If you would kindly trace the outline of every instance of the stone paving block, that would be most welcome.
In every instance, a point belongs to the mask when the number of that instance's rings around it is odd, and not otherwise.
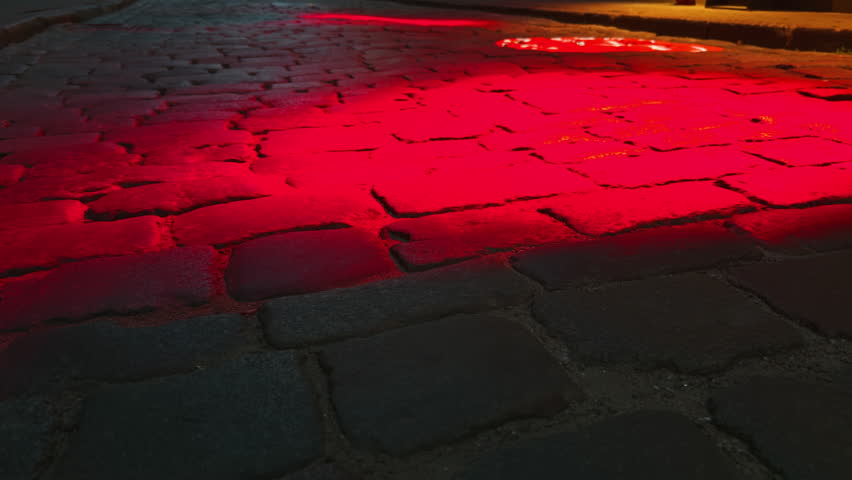
[[[197,305],[210,300],[217,288],[214,273],[215,252],[212,248],[198,246],[173,249],[145,254],[95,259],[65,264],[44,274],[36,274],[6,283],[0,291],[0,331],[27,328],[41,322],[51,320],[77,320],[101,313],[133,313],[154,308],[177,305]]]
[[[450,314],[486,311],[520,303],[529,300],[533,293],[532,284],[495,259],[484,259],[353,287],[272,300],[264,305],[259,314],[268,341],[278,348],[366,334],[397,326],[437,319]]]
[[[116,190],[88,204],[91,213],[101,218],[110,219],[142,214],[173,214],[201,207],[234,201],[252,199],[288,191],[292,189],[283,178],[263,177],[248,173],[238,177],[203,178],[181,182],[157,183]]]
[[[150,117],[143,122],[143,125],[152,125],[168,123],[211,121],[223,120],[221,121],[235,121],[241,119],[242,115],[236,112],[228,111],[204,110],[196,112],[166,112]]]
[[[16,183],[19,181],[26,171],[26,167],[22,165],[6,164],[0,164],[0,188],[7,187]]]
[[[72,223],[82,223],[87,209],[86,205],[78,201],[72,200],[58,200],[35,203],[0,205],[0,231],[22,228],[29,228]]]
[[[736,385],[718,389],[711,394],[710,403],[714,419],[721,427],[748,442],[760,457],[785,478],[839,480],[848,478],[852,462],[852,404],[852,388],[843,384],[819,384],[811,381],[788,378],[756,377],[747,379]]]
[[[844,200],[852,198],[852,171],[833,166],[815,167],[809,166],[794,168],[780,168],[768,171],[755,172],[731,177],[724,180],[728,184],[737,190],[775,206],[793,206],[820,201],[824,202]]]
[[[705,148],[681,150],[670,152],[661,152],[641,153],[637,156],[613,155],[590,159],[572,165],[572,169],[588,176],[600,184],[624,187],[635,187],[659,184],[682,180],[702,180],[715,179],[725,175],[746,172],[763,167],[771,167],[772,164],[732,147],[709,147]]]
[[[247,113],[246,118],[236,121],[239,128],[254,133],[260,133],[269,131],[299,128],[338,127],[359,125],[360,121],[352,116],[326,114],[322,109],[313,107],[305,107],[300,109],[286,108],[270,108],[255,110]],[[273,146],[269,146],[271,155],[272,150]]]
[[[397,274],[398,269],[380,240],[367,232],[353,228],[297,232],[264,237],[246,242],[234,248],[225,274],[230,294],[238,300],[258,300],[271,297],[306,293],[347,286]]]
[[[698,480],[742,479],[728,459],[708,437],[686,417],[668,412],[645,410],[609,418],[573,432],[552,434],[516,443],[486,454],[470,464],[454,478],[458,480],[503,480],[533,478],[544,480],[568,478],[603,480],[621,480],[625,478],[667,480],[693,479]]]
[[[162,239],[157,217],[149,216],[116,222],[71,223],[63,225],[55,225],[26,230],[20,229],[8,232],[0,237],[0,272],[49,267],[66,260],[74,260],[102,256],[124,255],[155,250]]]
[[[293,353],[253,353],[219,366],[184,375],[171,376],[134,384],[112,385],[98,390],[86,399],[78,430],[74,435],[65,454],[59,461],[55,477],[65,479],[196,479],[271,478],[296,469],[321,456],[323,452],[323,431],[311,388],[299,369],[298,362]]]
[[[546,294],[535,301],[534,308],[535,318],[555,331],[575,353],[585,360],[597,363],[632,363],[644,369],[669,368],[688,373],[704,373],[725,368],[739,358],[758,356],[802,345],[802,339],[798,332],[782,318],[722,281],[703,274],[689,273],[619,284],[592,291],[574,289]]]
[[[431,268],[444,263],[450,263],[492,253],[528,246],[536,246],[558,240],[577,239],[584,238],[551,217],[535,211],[534,206],[527,207],[524,202],[507,207],[499,207],[433,215],[419,218],[398,220],[386,226],[384,231],[404,238],[403,242],[393,246],[392,250],[409,270],[419,270]]]
[[[732,217],[729,222],[736,227],[743,230],[756,239],[771,247],[796,250],[804,248],[820,251],[852,247],[852,205],[840,204],[842,205],[830,205],[800,209],[785,209],[761,211]]]
[[[744,151],[772,160],[794,166],[815,165],[852,161],[852,146],[843,144],[833,141],[817,138],[806,137],[791,139],[752,143],[745,146]]]
[[[256,161],[257,153],[251,145],[235,144],[224,146],[211,146],[203,148],[166,148],[153,151],[145,156],[145,165],[177,165],[189,163],[215,162],[243,163]]]
[[[131,144],[133,153],[143,154],[167,146],[173,146],[199,147],[209,145],[244,144],[251,144],[255,143],[254,137],[247,132],[230,129],[227,122],[221,121],[207,121],[203,122],[187,122],[176,124],[155,125],[138,127],[114,129],[106,133],[105,140],[120,143]]]
[[[64,166],[74,166],[95,168],[100,164],[104,165],[119,166],[138,163],[139,157],[135,155],[129,155],[124,148],[117,144],[105,142],[97,142],[99,143],[41,147],[21,152],[11,154],[1,160],[2,162],[33,166],[43,165],[48,166],[56,166],[60,164]]]
[[[303,229],[354,224],[381,217],[379,204],[366,194],[300,190],[293,193],[206,207],[178,216],[175,220],[173,231],[178,242],[185,245],[198,244],[222,245],[241,241],[263,234],[298,229]]]
[[[570,241],[557,243],[522,252],[513,258],[514,265],[523,273],[541,282],[549,289],[556,289],[584,283],[633,279],[653,275],[705,268],[739,260],[760,258],[762,254],[752,241],[734,234],[715,221],[687,225],[652,229],[582,242]]]
[[[61,147],[80,144],[89,144],[97,142],[101,135],[97,133],[82,133],[80,134],[56,135],[0,140],[0,153],[9,153],[20,152],[37,148],[56,147]]]
[[[221,314],[174,321],[164,325],[152,327],[126,327],[104,322],[94,322],[32,333],[16,338],[0,355],[0,398],[23,393],[58,391],[68,387],[75,380],[95,380],[111,382],[139,380],[148,377],[191,371],[210,358],[233,349],[241,342],[242,317],[234,314]]]
[[[711,182],[684,182],[649,188],[631,189],[608,189],[555,199],[548,209],[554,215],[582,233],[597,235],[617,232],[636,227],[675,221],[687,221],[691,219],[705,219],[710,216],[721,217],[753,209],[752,203],[744,196],[738,193],[714,186]]]
[[[0,122],[0,139],[9,139],[23,137],[36,137],[44,134],[44,131],[40,127],[22,124],[17,125],[5,126]]]
[[[835,253],[773,263],[764,263],[741,266],[730,270],[734,281],[763,298],[771,305],[794,319],[814,328],[824,335],[852,338],[852,324],[848,312],[852,304],[852,298],[849,294],[848,272],[852,270],[852,251],[840,251]]]
[[[468,163],[456,168],[447,168],[408,177],[377,182],[374,188],[375,194],[381,198],[400,216],[418,216],[467,208],[499,205],[512,200],[551,196],[562,193],[586,192],[598,188],[591,181],[563,168],[525,160],[526,154],[519,153],[503,154],[499,161],[515,156],[517,163],[508,165],[498,163],[483,170],[475,169],[477,163],[488,164],[489,155],[465,159]]]
[[[332,399],[345,435],[358,447],[401,455],[463,437],[481,428],[518,417],[552,415],[584,396],[557,362],[530,333],[518,324],[484,314],[468,316],[452,316],[439,321],[386,332],[367,338],[349,340],[323,348],[320,361],[329,372]]]
[[[8,400],[0,402],[0,467],[3,478],[7,480],[28,480],[34,478],[41,462],[48,455],[51,448],[50,438],[55,421],[50,412],[50,406],[44,398],[34,397]]]
[[[397,142],[386,129],[373,126],[354,126],[352,127],[330,127],[286,130],[270,132],[261,144],[261,151],[264,155],[272,156],[288,154],[334,151],[352,151],[376,148]]]

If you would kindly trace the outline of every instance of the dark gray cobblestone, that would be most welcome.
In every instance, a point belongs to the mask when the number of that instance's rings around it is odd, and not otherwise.
[[[53,329],[20,337],[0,352],[0,398],[24,392],[60,391],[81,380],[110,381],[127,381],[180,372],[192,371],[211,359],[235,349],[244,339],[241,333],[246,324],[240,315],[224,314],[177,321],[157,327],[128,327],[99,322]]]
[[[322,431],[312,392],[301,372],[295,354],[282,352],[251,354],[210,369],[137,383],[107,386],[95,392],[85,401],[79,426],[51,478],[62,479],[149,479],[154,478],[185,479],[208,478],[213,479],[262,478],[296,469],[323,454]]]
[[[366,339],[354,339],[322,348],[321,361],[329,372],[330,390],[343,430],[356,446],[399,455],[471,434],[477,429],[514,417],[550,415],[583,398],[583,394],[554,360],[520,324],[482,314],[470,316],[454,316],[438,321],[383,333]]]
[[[34,397],[8,400],[0,402],[0,477],[9,480],[28,480],[34,477],[39,468],[40,463],[47,458],[51,445],[51,433],[55,426],[56,420],[50,410],[50,405],[46,398]]]

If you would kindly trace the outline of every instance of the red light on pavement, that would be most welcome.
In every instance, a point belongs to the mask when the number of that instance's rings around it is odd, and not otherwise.
[[[627,51],[632,52],[692,52],[697,53],[722,51],[723,49],[719,47],[658,41],[654,40],[622,38],[607,37],[603,38],[591,37],[520,37],[518,38],[509,38],[498,41],[496,46],[527,50],[553,52],[584,53],[601,53]]]
[[[349,14],[330,14],[308,14],[300,16],[302,19],[317,20],[332,20],[351,21],[369,23],[383,23],[407,25],[426,26],[461,27],[484,27],[494,25],[495,22],[482,20],[454,19],[405,18],[376,16]]]

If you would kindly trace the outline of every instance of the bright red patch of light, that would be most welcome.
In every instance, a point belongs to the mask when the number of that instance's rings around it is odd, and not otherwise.
[[[460,27],[483,27],[493,25],[494,22],[482,20],[454,19],[403,18],[349,14],[333,14],[310,14],[302,15],[300,18],[314,20],[340,20],[370,23],[385,23],[406,25],[427,26]]]
[[[608,37],[604,38],[588,37],[520,37],[500,40],[496,44],[501,47],[515,48],[521,50],[529,50],[555,52],[584,53],[600,53],[626,51],[639,52],[716,52],[724,50],[719,47],[658,41],[654,40],[619,38]]]

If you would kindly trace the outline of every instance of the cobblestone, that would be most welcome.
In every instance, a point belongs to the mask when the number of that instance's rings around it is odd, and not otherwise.
[[[820,251],[852,247],[852,205],[828,205],[804,209],[787,209],[763,211],[736,216],[730,220],[732,224],[748,233],[768,246],[775,248],[799,250],[808,249]]]
[[[145,382],[103,387],[86,400],[80,424],[69,449],[59,461],[56,478],[79,479],[123,478],[132,479],[164,478],[183,479],[199,478],[228,479],[242,476],[267,477],[293,470],[321,455],[323,447],[322,431],[310,388],[299,369],[296,357],[289,353],[261,353],[245,356],[223,365],[184,375],[166,377]]]
[[[240,332],[244,325],[241,316],[232,314],[192,318],[154,327],[125,327],[103,322],[96,322],[47,330],[22,337],[11,343],[0,355],[0,398],[23,393],[54,392],[67,388],[78,380],[129,381],[193,370],[210,358],[234,349],[240,341]]]
[[[0,403],[0,458],[2,458],[3,475],[10,480],[22,480],[32,478],[39,470],[39,465],[47,456],[51,447],[50,442],[51,434],[55,421],[51,413],[49,403],[43,398],[37,397],[7,400]]]
[[[593,424],[578,431],[550,435],[515,444],[485,455],[474,462],[455,478],[460,480],[534,478],[591,478],[603,480],[623,479],[626,472],[636,478],[673,479],[730,479],[741,478],[731,464],[708,437],[687,418],[667,412],[651,411],[640,411],[615,417]]]
[[[724,428],[743,438],[776,469],[787,478],[802,478],[841,479],[846,477],[852,462],[852,455],[849,451],[852,416],[852,388],[845,384],[828,385],[788,378],[757,377],[745,379],[739,384],[716,390],[711,397],[714,419]]]
[[[575,289],[550,293],[536,300],[534,309],[536,318],[559,334],[572,351],[584,359],[599,363],[632,363],[645,369],[668,368],[691,373],[702,373],[721,370],[739,358],[757,356],[802,345],[802,339],[795,329],[778,316],[723,282],[703,274],[688,273],[615,285],[590,292]]]
[[[353,339],[322,349],[322,362],[329,370],[332,398],[344,432],[361,448],[377,449],[397,455],[469,434],[477,428],[516,416],[545,415],[554,414],[570,402],[582,399],[584,395],[534,338],[519,325],[486,315],[451,317],[439,321],[383,333],[367,339]],[[530,371],[537,372],[532,376],[523,374]]]
[[[437,319],[450,314],[484,311],[524,302],[532,296],[533,288],[528,282],[498,261],[482,260],[350,288],[277,299],[266,303],[259,315],[269,342],[280,348],[306,343],[363,335],[397,326]]]
[[[852,337],[852,324],[845,315],[841,314],[850,304],[846,274],[852,266],[852,252],[842,251],[825,255],[773,263],[748,265],[732,269],[731,273],[735,281],[764,298],[771,305],[797,320],[816,329],[825,335]]]

